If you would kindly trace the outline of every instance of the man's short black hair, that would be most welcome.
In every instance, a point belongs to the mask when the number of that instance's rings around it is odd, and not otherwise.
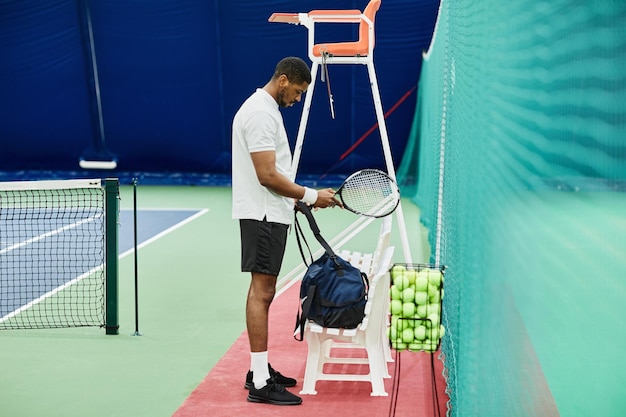
[[[275,79],[284,74],[291,83],[298,84],[306,83],[311,84],[311,76],[310,69],[306,62],[300,58],[296,57],[287,57],[280,60],[276,66],[273,78]]]

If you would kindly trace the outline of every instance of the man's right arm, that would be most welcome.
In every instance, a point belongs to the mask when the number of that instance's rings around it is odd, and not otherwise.
[[[296,184],[276,170],[276,160],[274,151],[261,151],[251,153],[251,157],[256,172],[257,178],[261,185],[282,196],[304,201],[308,204],[323,208],[342,204],[334,198],[334,191],[331,189],[320,190],[318,191]]]

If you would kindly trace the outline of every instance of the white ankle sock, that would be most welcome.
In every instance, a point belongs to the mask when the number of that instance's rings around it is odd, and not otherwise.
[[[267,381],[270,377],[269,373],[268,360],[268,351],[262,352],[251,352],[251,370],[253,373],[253,383],[255,388],[259,389],[267,385]]]

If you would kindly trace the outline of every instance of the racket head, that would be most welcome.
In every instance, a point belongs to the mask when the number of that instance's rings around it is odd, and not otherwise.
[[[400,201],[400,191],[396,183],[389,175],[382,171],[377,169],[363,169],[352,174],[348,177],[336,192],[344,207],[353,213],[369,217],[379,218],[387,216],[394,212]]]

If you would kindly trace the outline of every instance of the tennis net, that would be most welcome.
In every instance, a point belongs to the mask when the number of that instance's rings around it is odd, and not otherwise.
[[[97,326],[106,328],[108,334],[117,334],[117,229],[119,205],[119,184],[117,179],[36,181],[0,182],[0,330],[13,329],[34,329]]]

